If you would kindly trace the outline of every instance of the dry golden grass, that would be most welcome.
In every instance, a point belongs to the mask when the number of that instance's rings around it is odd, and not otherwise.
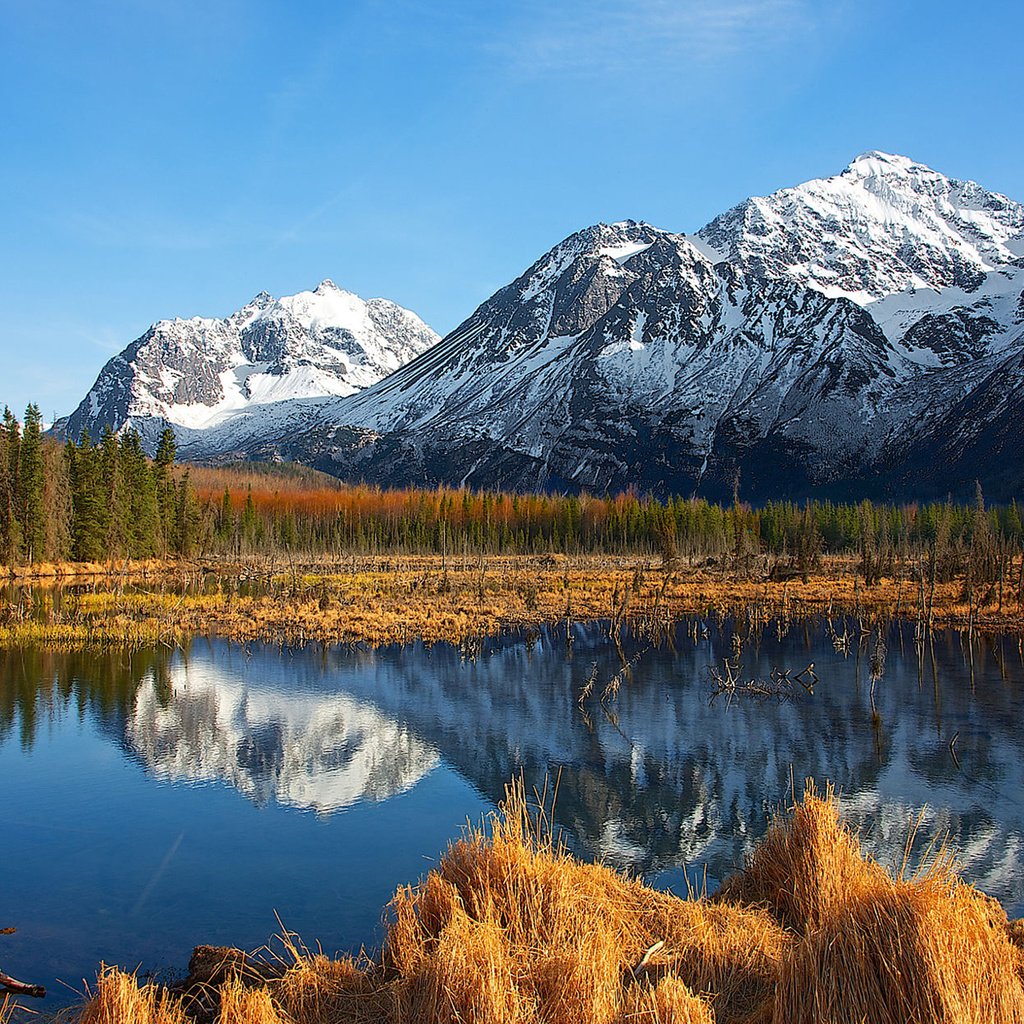
[[[602,866],[581,864],[533,829],[522,792],[512,790],[501,818],[495,819],[489,834],[475,832],[453,845],[439,867],[416,889],[400,890],[394,901],[384,964],[402,980],[408,1020],[423,1021],[468,1019],[497,1021],[610,1022],[622,1015],[624,994],[633,980],[633,968],[654,943],[665,943],[658,958],[645,967],[642,982],[672,974],[697,993],[709,994],[719,1021],[745,1021],[767,998],[791,939],[762,911],[689,900],[655,892]],[[464,978],[453,991],[451,979]],[[486,1005],[483,1017],[474,1007]]]
[[[802,799],[786,815],[777,817],[742,871],[725,880],[715,899],[724,901],[763,906],[787,929],[801,935],[816,929],[829,920],[844,906],[852,891],[887,877],[882,867],[863,856],[857,836],[841,821],[833,792],[829,789],[821,796],[810,782]]]
[[[287,1018],[283,1018],[266,987],[245,987],[239,979],[235,978],[221,986],[218,1020],[219,1024],[288,1024]]]
[[[104,968],[97,979],[96,992],[86,1005],[78,1019],[80,1024],[188,1024],[189,1019],[179,1003],[165,991],[150,983],[139,986],[136,976],[122,972],[114,968]]]
[[[622,1010],[616,1024],[698,1024],[714,1024],[715,1018],[707,1002],[699,998],[682,982],[670,975],[663,978],[654,985],[645,983],[634,985],[625,996]]]
[[[530,814],[522,787],[512,787],[500,816],[453,844],[439,866],[416,887],[399,889],[391,905],[387,940],[381,963],[361,965],[293,949],[294,963],[261,969],[240,955],[211,949],[193,965],[196,985],[216,982],[212,1003],[184,1003],[111,969],[101,974],[95,996],[78,1017],[80,1024],[383,1024],[876,1024],[1019,1024],[1024,1021],[1024,989],[1019,972],[1022,925],[1009,923],[998,905],[960,880],[942,853],[911,878],[894,877],[860,854],[856,838],[840,821],[832,795],[809,789],[788,818],[779,818],[747,866],[714,901],[655,892],[602,866],[575,861],[552,838],[543,815]]]
[[[1018,974],[1023,985],[1024,983],[1024,919],[1019,919],[1012,922],[1008,922],[1007,928],[1008,936],[1015,949],[1017,958],[1018,968]]]
[[[807,934],[784,965],[779,979],[773,1024],[861,1024],[865,1019],[879,1024],[950,1021],[959,1024],[1020,1024],[1024,1019],[1024,989],[1017,971],[1017,957],[1004,925],[993,920],[988,902],[959,880],[943,865],[910,882],[871,879],[849,893],[844,905],[819,928]]]
[[[193,563],[146,563],[146,579],[134,574],[139,566],[115,567],[104,577],[93,577],[91,590],[74,595],[73,611],[50,612],[42,617],[0,604],[0,646],[35,644],[51,648],[128,647],[181,642],[195,635],[217,635],[240,641],[259,640],[291,644],[314,641],[379,645],[414,640],[460,642],[513,629],[559,622],[618,618],[640,629],[661,630],[683,615],[710,613],[752,615],[762,622],[775,615],[789,620],[824,613],[856,612],[866,617],[918,614],[916,589],[907,581],[885,580],[869,589],[860,585],[852,560],[831,559],[804,583],[737,578],[716,569],[683,568],[667,573],[647,560],[631,557],[510,556],[460,560],[423,556],[365,557],[326,565],[282,568],[280,561],[260,567]],[[932,613],[935,625],[971,624],[974,629],[1024,629],[1024,616],[1015,601],[974,611],[962,602],[962,581],[937,585]],[[58,586],[63,577],[37,579],[35,587]]]

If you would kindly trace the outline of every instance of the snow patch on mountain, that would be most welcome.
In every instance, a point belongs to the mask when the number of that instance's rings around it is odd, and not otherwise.
[[[786,277],[833,297],[845,297],[864,305],[891,294],[924,288],[975,290],[989,271],[1019,264],[1024,242],[1024,206],[971,181],[954,180],[908,158],[873,151],[857,157],[840,175],[811,181],[767,196],[750,198],[703,227],[699,236],[731,262],[760,277]]]
[[[438,336],[413,313],[385,299],[364,300],[326,280],[312,290],[276,299],[262,292],[239,311],[223,319],[197,317],[159,321],[105,366],[92,390],[75,412],[56,426],[66,436],[78,437],[84,428],[97,435],[105,425],[117,431],[133,425],[150,444],[166,424],[189,432],[212,429],[250,408],[328,396],[347,396],[376,382],[437,342]]]

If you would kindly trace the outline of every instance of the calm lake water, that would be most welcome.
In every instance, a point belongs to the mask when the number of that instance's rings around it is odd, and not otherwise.
[[[879,718],[871,717],[870,674],[875,637],[838,651],[824,622],[767,627],[741,645],[742,677],[767,679],[774,667],[797,672],[813,661],[819,681],[812,694],[795,684],[793,701],[712,700],[708,672],[733,650],[733,623],[681,622],[673,641],[655,648],[624,635],[623,655],[636,662],[606,706],[596,699],[622,662],[601,626],[576,627],[568,650],[564,630],[493,640],[471,661],[451,646],[293,650],[201,640],[184,650],[101,656],[0,651],[0,815],[4,868],[0,926],[18,926],[17,935],[0,938],[0,967],[52,990],[46,1006],[70,1002],[100,962],[180,974],[197,942],[259,947],[283,925],[330,952],[380,944],[382,911],[397,885],[422,877],[467,819],[477,820],[499,800],[506,782],[521,771],[531,786],[561,772],[555,818],[576,850],[680,891],[706,869],[709,888],[741,862],[765,829],[768,814],[805,775],[841,785],[845,810],[864,829],[866,846],[885,863],[901,862],[910,821],[925,808],[920,843],[940,832],[950,833],[968,876],[1019,917],[1024,911],[1024,661],[1017,638],[974,641],[941,632],[920,657],[910,624],[887,628],[884,670],[874,692]],[[595,672],[594,695],[581,713],[576,696]]]

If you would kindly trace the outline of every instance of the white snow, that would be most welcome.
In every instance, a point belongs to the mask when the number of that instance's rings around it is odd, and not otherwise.
[[[609,257],[613,259],[618,263],[623,263],[632,256],[649,248],[652,243],[645,243],[639,242],[627,241],[625,242],[603,246],[598,251],[600,255]]]

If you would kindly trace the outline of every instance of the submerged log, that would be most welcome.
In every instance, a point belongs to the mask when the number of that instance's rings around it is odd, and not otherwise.
[[[6,991],[7,993],[35,998],[44,998],[46,994],[45,986],[24,983],[13,978],[0,971],[0,990]]]

